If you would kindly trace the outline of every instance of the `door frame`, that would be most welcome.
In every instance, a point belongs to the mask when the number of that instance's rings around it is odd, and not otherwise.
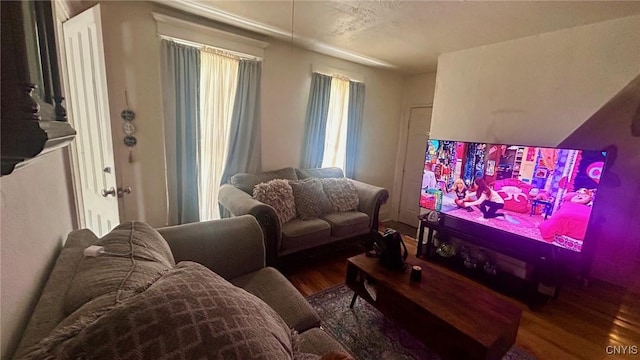
[[[398,138],[398,147],[396,159],[395,174],[392,192],[395,196],[392,197],[391,205],[392,209],[391,214],[393,214],[393,220],[398,222],[399,218],[400,208],[402,190],[404,178],[404,170],[407,151],[409,132],[409,120],[413,109],[422,108],[431,108],[433,111],[433,103],[429,103],[425,104],[408,105],[403,112],[402,120],[400,126],[401,126]],[[430,136],[430,130],[427,135]]]

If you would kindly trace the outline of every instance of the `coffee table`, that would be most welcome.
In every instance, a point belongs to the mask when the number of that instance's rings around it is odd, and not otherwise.
[[[447,359],[500,359],[515,342],[522,311],[515,303],[461,275],[413,256],[409,256],[407,268],[401,272],[388,270],[382,266],[377,258],[368,257],[364,254],[347,259],[346,285],[354,291],[353,305],[357,296],[363,298],[388,317],[395,320],[405,329],[424,342],[428,347]],[[409,280],[409,273],[412,265],[418,265],[423,269],[420,282]],[[363,284],[366,280],[374,285],[376,295],[374,300]]]

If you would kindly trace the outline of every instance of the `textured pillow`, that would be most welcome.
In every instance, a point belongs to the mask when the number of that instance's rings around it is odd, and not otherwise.
[[[281,223],[284,223],[293,219],[296,218],[296,208],[292,189],[287,180],[280,179],[276,179],[265,183],[261,183],[256,185],[253,190],[253,197],[257,200],[273,207],[275,210]]]
[[[138,292],[160,276],[165,271],[173,267],[175,263],[168,244],[156,230],[143,222],[127,222],[118,226],[98,241],[96,245],[103,246],[106,254],[96,257],[84,257],[79,263],[64,300],[64,311],[67,316],[88,302],[102,296],[109,296],[110,300],[101,300],[102,304],[110,302],[114,304]]]
[[[296,181],[289,181],[293,191],[296,210],[298,217],[304,220],[315,219],[329,211],[332,205],[324,191],[322,183],[318,178],[310,178],[309,179]]]
[[[72,359],[275,359],[293,359],[292,334],[285,322],[272,308],[255,296],[231,284],[202,265],[191,262],[181,262],[142,293],[132,298],[91,322],[86,321],[69,332],[70,340],[62,342],[51,342],[32,353],[32,357]]]
[[[320,179],[322,183],[324,191],[331,202],[333,212],[342,212],[346,211],[357,210],[359,203],[359,198],[354,184],[347,178],[323,178],[325,179]]]

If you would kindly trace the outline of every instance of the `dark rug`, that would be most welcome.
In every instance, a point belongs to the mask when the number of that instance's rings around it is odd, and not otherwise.
[[[322,321],[322,327],[334,336],[357,360],[424,359],[442,359],[436,354],[430,350],[420,341],[398,326],[393,320],[387,319],[376,309],[364,300],[359,297],[354,307],[350,310],[349,305],[354,292],[344,285],[338,285],[311,296],[307,299],[319,314]],[[535,359],[532,355],[514,345],[505,355],[502,359],[515,360],[526,360]]]

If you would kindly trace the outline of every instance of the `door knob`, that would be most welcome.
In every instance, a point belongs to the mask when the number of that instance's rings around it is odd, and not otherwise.
[[[101,191],[101,195],[104,197],[106,197],[110,195],[115,197],[116,195],[116,189],[113,187],[111,187],[111,188],[107,190],[108,189],[102,189]]]
[[[122,188],[120,187],[117,188],[117,193],[119,198],[122,198],[125,193],[128,194],[130,194],[132,190],[132,189],[130,186]]]

